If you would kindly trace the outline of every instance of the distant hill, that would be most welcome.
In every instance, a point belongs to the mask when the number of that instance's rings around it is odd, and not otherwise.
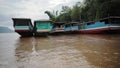
[[[1,27],[0,25],[0,33],[12,33],[15,32],[7,27]]]

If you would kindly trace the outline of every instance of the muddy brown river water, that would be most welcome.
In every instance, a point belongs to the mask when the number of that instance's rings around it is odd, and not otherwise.
[[[120,34],[92,34],[83,34],[65,35],[54,36],[42,37],[21,37],[16,33],[1,33],[0,36],[0,68],[120,68]]]

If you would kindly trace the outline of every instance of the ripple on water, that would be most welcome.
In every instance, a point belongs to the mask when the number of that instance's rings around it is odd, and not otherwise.
[[[81,54],[83,53],[77,50],[75,50],[69,47],[65,46],[61,47],[58,47],[53,49],[47,50],[40,50],[36,51],[36,53],[32,53],[34,52],[28,54],[28,55],[24,57],[26,58],[20,58],[19,62],[18,60],[19,64],[19,67],[23,67],[22,66],[25,68],[91,68],[95,67],[89,64],[91,63],[87,62],[88,61],[84,58],[86,57]],[[20,61],[20,60],[24,60],[25,61]],[[37,53],[37,55],[35,54]]]
[[[18,57],[18,62],[19,67],[28,68],[107,68],[105,67],[113,68],[117,67],[117,66],[119,63],[119,50],[115,50],[120,48],[119,47],[118,45],[118,48],[116,48],[118,42],[119,43],[118,39],[116,42],[114,38],[110,38],[108,35],[107,37],[105,36],[99,37],[99,35],[95,36],[81,36],[77,35],[79,36],[69,36],[51,37],[50,35],[50,37],[46,39],[46,38],[36,38],[30,42],[29,41],[26,43],[32,44],[32,48],[29,48],[30,46],[23,44],[24,45],[30,49],[28,50],[24,50],[24,51],[17,54],[16,57]],[[20,51],[19,47],[17,51],[16,49],[16,53]],[[18,56],[24,56],[21,58]],[[21,41],[20,43],[22,43]],[[116,46],[114,46],[115,44]],[[31,43],[32,42],[34,43]]]

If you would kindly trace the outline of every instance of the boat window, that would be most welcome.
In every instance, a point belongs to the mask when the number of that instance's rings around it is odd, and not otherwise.
[[[87,25],[91,25],[95,23],[87,23]]]
[[[60,28],[62,26],[60,25],[55,25],[52,27],[56,28]]]
[[[72,24],[72,26],[77,26],[79,24]]]
[[[30,24],[28,23],[24,22],[26,23],[22,22],[15,23],[16,26],[28,26]]]
[[[64,26],[66,27],[70,27],[72,25],[68,24],[66,25]]]
[[[105,19],[105,24],[113,23],[116,24],[120,23],[120,19],[107,19],[106,21]]]
[[[105,20],[105,24],[109,24],[110,22],[111,21]]]
[[[66,27],[69,27],[67,24]]]
[[[120,19],[112,19],[111,23],[117,24],[120,23]]]

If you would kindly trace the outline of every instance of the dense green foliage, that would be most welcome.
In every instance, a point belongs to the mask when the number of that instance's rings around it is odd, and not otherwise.
[[[84,21],[88,21],[95,20],[106,17],[111,16],[120,16],[120,6],[119,8],[120,4],[120,0],[84,0],[84,2],[82,3],[78,2],[71,8],[67,6],[63,6],[62,8],[62,12],[61,10],[60,13],[57,15],[54,14],[49,11],[44,12],[47,13],[51,20],[53,20],[55,22],[72,22],[70,21],[80,22],[82,23]]]

